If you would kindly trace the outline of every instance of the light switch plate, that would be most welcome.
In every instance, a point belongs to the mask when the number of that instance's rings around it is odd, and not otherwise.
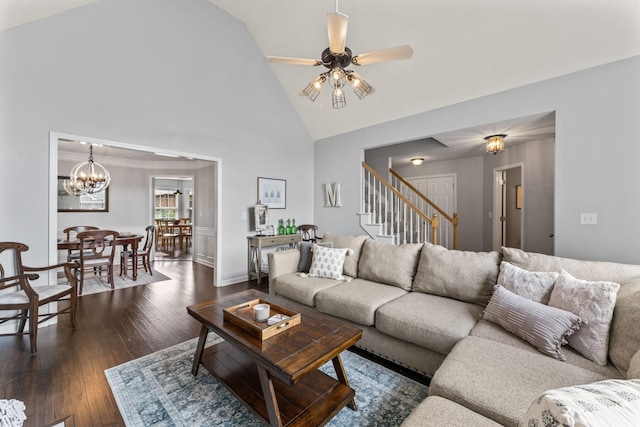
[[[580,224],[583,225],[596,225],[597,223],[597,213],[581,213],[580,216]]]

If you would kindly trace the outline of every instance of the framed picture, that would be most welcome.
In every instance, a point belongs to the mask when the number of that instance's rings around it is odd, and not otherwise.
[[[65,188],[65,186],[69,180],[69,176],[58,176],[57,199],[58,204],[57,208],[58,212],[109,212],[109,187],[101,191],[92,194],[76,195],[69,194]]]
[[[271,209],[286,209],[286,180],[260,177],[257,177],[257,194],[258,203],[266,205]]]
[[[263,204],[257,204],[254,208],[254,215],[255,231],[260,232],[269,228],[268,206]]]
[[[516,209],[521,209],[523,204],[523,190],[521,185],[516,185]]]

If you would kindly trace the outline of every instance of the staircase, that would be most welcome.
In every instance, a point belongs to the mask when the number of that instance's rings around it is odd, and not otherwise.
[[[395,171],[390,170],[393,177],[393,185],[380,176],[364,162],[362,162],[362,181],[363,185],[361,207],[359,215],[360,219],[360,225],[368,235],[378,241],[393,244],[418,243],[429,242],[435,244],[440,244],[451,249],[455,249],[457,245],[457,214],[450,216],[443,211],[401,177]],[[443,225],[440,220],[441,216],[445,220]],[[441,233],[446,238],[442,242]]]

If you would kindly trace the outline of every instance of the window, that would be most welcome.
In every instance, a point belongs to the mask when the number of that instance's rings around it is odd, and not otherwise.
[[[178,219],[178,198],[174,190],[169,190],[155,189],[155,219]]]

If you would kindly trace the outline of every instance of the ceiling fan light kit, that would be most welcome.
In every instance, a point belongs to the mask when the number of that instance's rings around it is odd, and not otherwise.
[[[346,100],[343,89],[348,81],[350,83],[354,92],[361,101],[368,95],[374,92],[374,88],[358,74],[351,70],[345,70],[352,64],[358,66],[410,58],[413,54],[413,49],[410,44],[353,56],[352,51],[346,45],[346,40],[348,21],[348,16],[338,12],[338,5],[336,0],[336,12],[327,14],[327,24],[329,47],[323,51],[320,60],[274,56],[268,56],[264,59],[270,63],[281,64],[323,66],[330,70],[321,74],[306,86],[300,94],[307,97],[312,103],[318,97],[324,84],[328,79],[332,90],[332,107],[337,110],[346,106]]]

